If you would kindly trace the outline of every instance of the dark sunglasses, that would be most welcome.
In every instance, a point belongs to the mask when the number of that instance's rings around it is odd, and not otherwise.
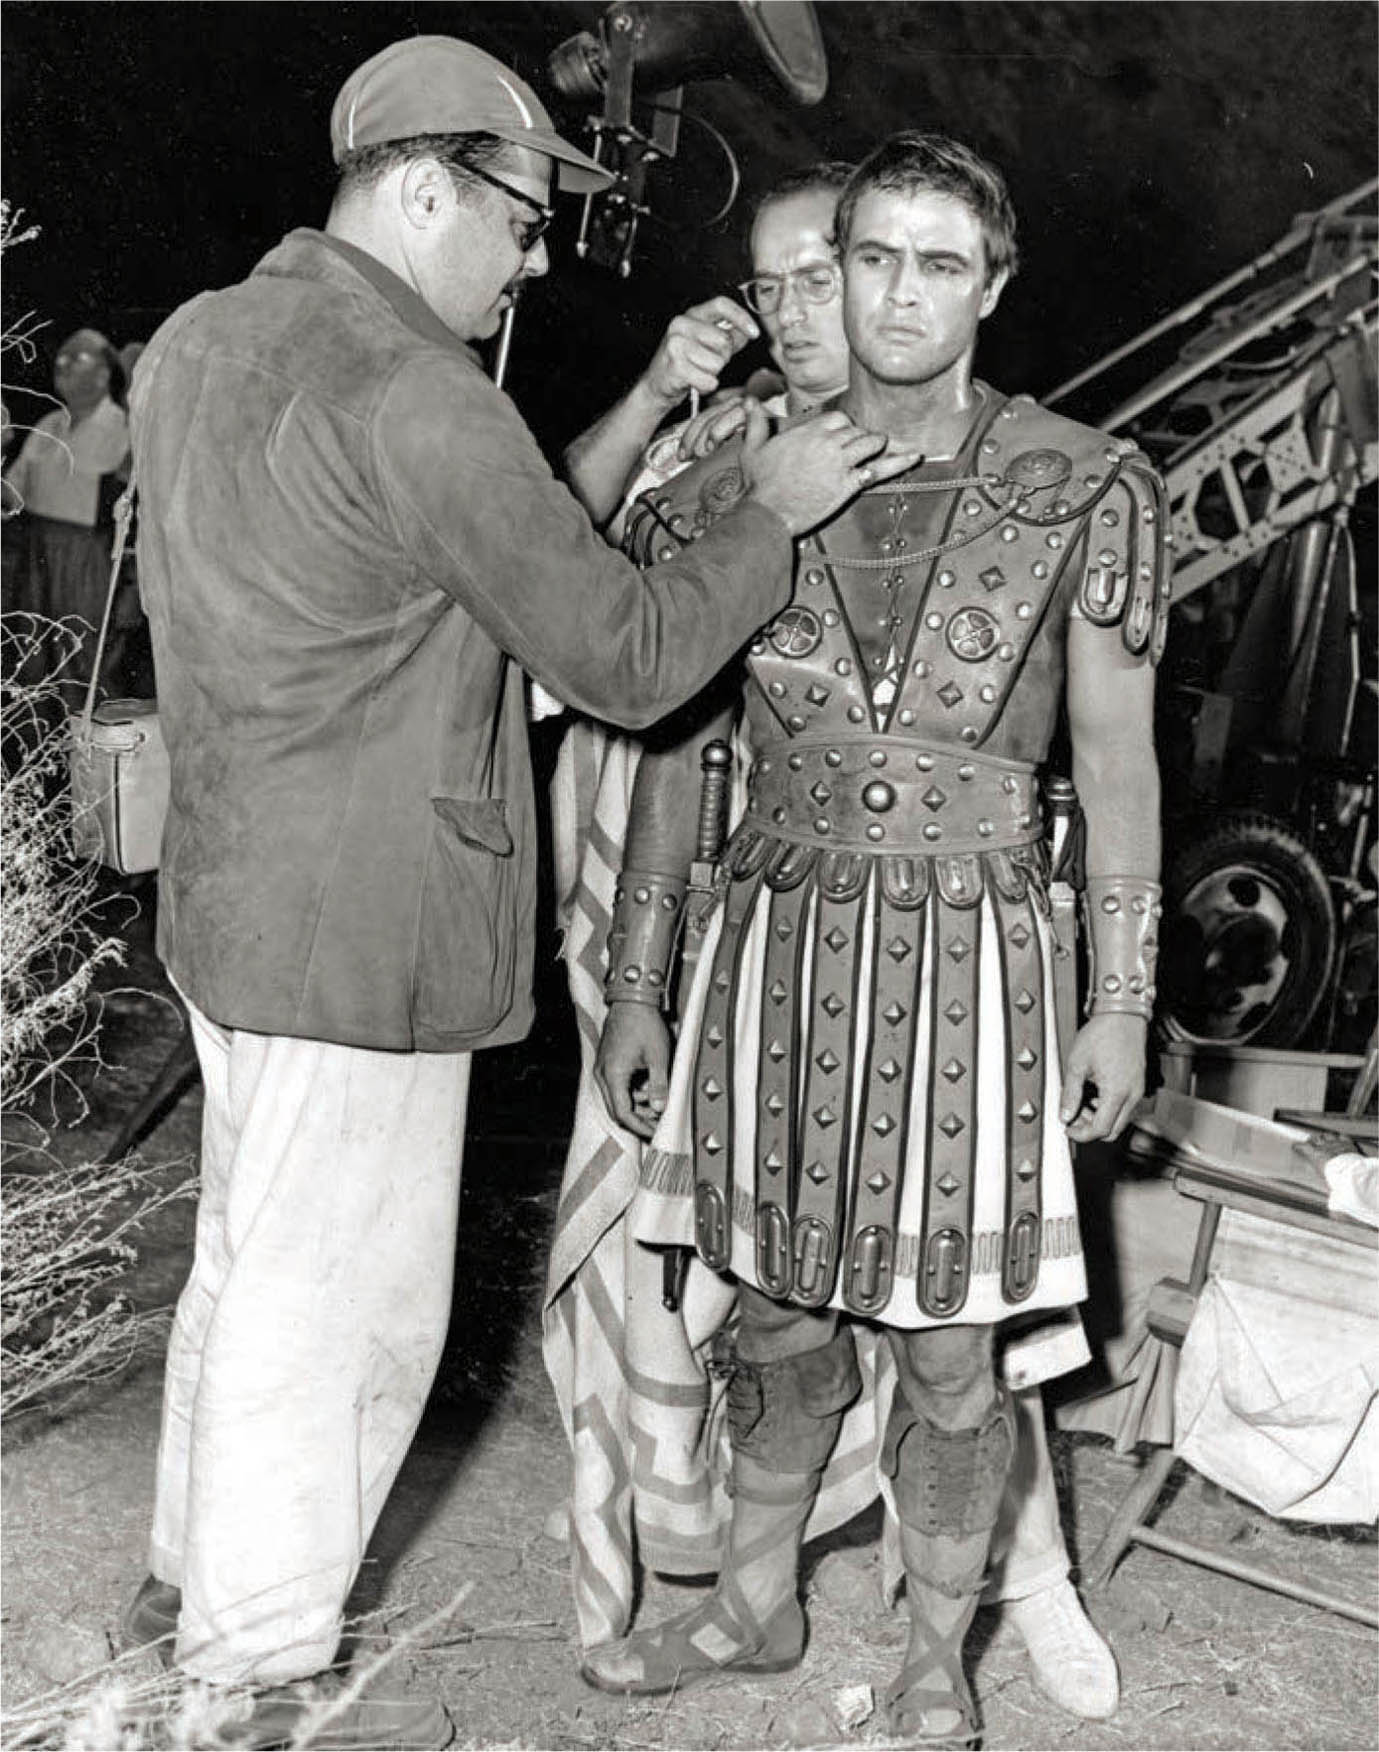
[[[477,178],[531,209],[539,216],[523,224],[518,241],[523,254],[529,253],[544,236],[555,216],[555,209],[540,202],[476,166],[466,165],[461,167],[466,174]]]

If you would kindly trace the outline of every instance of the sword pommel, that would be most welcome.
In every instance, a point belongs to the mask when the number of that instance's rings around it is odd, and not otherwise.
[[[701,784],[696,857],[699,862],[714,863],[721,853],[733,756],[729,743],[721,739],[714,739],[705,744],[701,752]]]

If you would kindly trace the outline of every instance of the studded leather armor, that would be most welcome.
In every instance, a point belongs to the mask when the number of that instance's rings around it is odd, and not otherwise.
[[[995,912],[1008,1046],[1005,1219],[1000,1264],[1004,1300],[1017,1307],[1038,1281],[1044,1060],[1055,1044],[1044,1001],[1045,842],[1035,771],[1047,752],[1062,695],[1067,617],[1077,613],[1153,663],[1162,650],[1169,600],[1167,513],[1159,480],[1132,445],[979,385],[980,413],[960,457],[872,490],[800,547],[793,600],[749,647],[745,704],[753,750],[746,812],[723,857],[723,916],[700,1038],[694,1100],[697,1247],[711,1267],[727,1266],[734,1205],[755,1229],[757,1281],[767,1293],[815,1307],[841,1296],[860,1315],[882,1312],[900,1271],[914,1273],[922,1311],[938,1320],[961,1312],[972,1272],[977,1019],[982,903]],[[628,520],[627,547],[644,562],[663,558],[704,529],[745,491],[737,458],[721,451],[640,499]],[[761,906],[768,908],[761,990],[754,1163],[736,1161],[735,1033],[746,931]],[[924,1222],[907,1256],[896,1225],[906,1174],[924,1164]],[[908,1137],[914,1079],[928,1079],[927,1137]]]

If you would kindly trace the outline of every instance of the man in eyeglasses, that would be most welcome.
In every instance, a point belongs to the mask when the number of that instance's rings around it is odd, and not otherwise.
[[[896,1371],[879,1459],[895,1499],[910,1621],[907,1656],[886,1700],[889,1733],[902,1744],[970,1745],[980,1726],[961,1660],[1018,1448],[1015,1405],[993,1367],[993,1331],[1013,1318],[1071,1307],[1086,1295],[1067,1144],[1117,1136],[1141,1093],[1156,944],[1158,831],[1151,700],[1169,593],[1163,489],[1134,449],[974,379],[976,336],[1016,266],[1014,216],[1001,174],[958,141],[906,132],[884,143],[852,175],[837,207],[843,322],[853,362],[841,404],[922,448],[923,464],[853,504],[802,544],[793,603],[751,642],[732,704],[709,700],[697,726],[640,762],[611,924],[599,1073],[618,1123],[651,1139],[626,1231],[635,1242],[696,1247],[684,1298],[704,1315],[737,1291],[736,1341],[726,1367],[732,1513],[713,1595],[664,1623],[585,1653],[585,1678],[608,1691],[654,1696],[721,1672],[780,1673],[800,1660],[806,1631],[797,1596],[799,1548],[863,1379],[849,1318],[883,1334]],[[1087,1023],[1070,1040],[1057,1038],[1038,778],[1063,703],[1087,826],[1087,909],[1094,971]],[[719,865],[670,1077],[667,958],[695,847],[699,747],[737,725],[752,751],[743,816]],[[627,546],[645,557],[673,551],[686,505],[709,504],[736,455],[721,451],[633,505]],[[635,1319],[650,1352],[677,1336],[643,1286]]]
[[[383,50],[345,80],[330,120],[339,184],[324,231],[294,230],[240,285],[191,300],[154,335],[140,364],[132,414],[141,570],[173,775],[160,878],[159,951],[190,1012],[206,1093],[197,1250],[170,1344],[149,1577],[129,1617],[136,1641],[174,1635],[177,1668],[212,1685],[249,1687],[234,1743],[261,1747],[295,1738],[329,1677],[350,1585],[423,1408],[448,1319],[470,1053],[524,1035],[530,1023],[535,837],[521,670],[585,711],[642,728],[695,691],[788,596],[793,537],[907,461],[840,415],[749,448],[738,506],[689,553],[645,574],[608,547],[545,463],[513,404],[486,376],[470,344],[494,334],[523,281],[546,273],[551,191],[602,187],[607,173],[558,135],[530,87],[490,55],[449,37],[415,36]],[[437,1705],[361,1697],[340,1701],[320,1745],[437,1747],[451,1730]]]

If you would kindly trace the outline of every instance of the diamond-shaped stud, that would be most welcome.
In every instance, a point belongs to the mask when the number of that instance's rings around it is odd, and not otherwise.
[[[832,799],[832,789],[820,779],[811,787],[809,795],[820,807]]]
[[[1009,941],[1018,948],[1023,949],[1028,943],[1030,939],[1030,933],[1023,923],[1017,922],[1008,933]]]
[[[826,935],[823,940],[834,953],[839,953],[848,945],[849,939],[846,933],[835,925]]]
[[[806,1167],[805,1172],[814,1184],[821,1185],[830,1178],[830,1171],[822,1162],[817,1160]]]
[[[827,1074],[832,1074],[838,1067],[841,1061],[831,1049],[826,1048],[816,1056],[815,1063]]]
[[[941,1074],[952,1084],[957,1084],[966,1074],[966,1068],[964,1064],[955,1058],[951,1058],[942,1068]]]
[[[960,1026],[967,1018],[969,1013],[967,1007],[955,998],[944,1010],[945,1017],[955,1026]]]
[[[723,1032],[716,1023],[710,1025],[705,1034],[705,1040],[708,1045],[715,1047],[722,1045],[724,1038]]]
[[[774,927],[775,934],[781,942],[787,941],[794,933],[794,925],[788,917],[781,917],[776,920]]]
[[[784,1156],[773,1146],[762,1159],[763,1165],[771,1174],[778,1174],[785,1166]]]
[[[723,1147],[722,1141],[715,1132],[711,1132],[702,1137],[702,1148],[711,1155],[719,1153]]]
[[[1020,1069],[1027,1071],[1031,1070],[1038,1064],[1038,1056],[1029,1046],[1025,1046],[1017,1055],[1016,1062]]]
[[[931,810],[936,811],[942,807],[948,799],[946,794],[936,785],[931,785],[921,797],[921,802]]]
[[[952,938],[945,947],[946,953],[956,964],[960,964],[971,952],[972,946],[968,940],[959,934]]]
[[[979,579],[988,592],[992,592],[1004,586],[1007,581],[1003,572],[999,566],[991,566],[979,574]]]
[[[1013,1001],[1017,1009],[1023,1014],[1027,1014],[1035,1005],[1037,1001],[1033,994],[1026,988],[1022,988]]]
[[[964,696],[963,691],[951,678],[942,687],[937,690],[938,698],[942,701],[946,708],[951,709],[961,702]]]
[[[910,943],[898,936],[886,945],[886,953],[898,964],[904,961],[912,951]]]
[[[1038,1169],[1035,1163],[1028,1159],[1024,1159],[1017,1165],[1016,1172],[1018,1178],[1022,1181],[1027,1183],[1037,1175]]]
[[[1017,1116],[1023,1123],[1030,1123],[1038,1117],[1039,1109],[1033,1102],[1026,1100],[1017,1111]]]
[[[907,1017],[908,1009],[897,1001],[892,1001],[882,1013],[883,1019],[894,1028]]]
[[[830,992],[821,1001],[821,1006],[830,1018],[835,1018],[846,1009],[846,1002],[836,993]]]
[[[701,1090],[704,1095],[711,1100],[716,1099],[723,1093],[723,1087],[716,1078],[711,1075],[701,1083]]]
[[[958,1114],[950,1113],[938,1122],[939,1128],[950,1140],[957,1137],[965,1128],[965,1123]]]
[[[766,1049],[767,1055],[774,1063],[780,1063],[786,1055],[786,1047],[777,1039],[773,1038],[768,1044]]]
[[[815,682],[806,691],[805,698],[811,704],[820,708],[830,696],[830,690]]]
[[[872,1123],[872,1128],[878,1136],[883,1138],[889,1135],[895,1128],[896,1122],[890,1115],[882,1113]]]
[[[865,1183],[868,1190],[875,1196],[879,1196],[891,1186],[891,1177],[878,1170],[869,1177]]]
[[[767,993],[776,1004],[784,1003],[789,994],[788,988],[782,980],[778,978],[773,982]]]
[[[949,1198],[959,1189],[961,1183],[950,1174],[946,1174],[936,1182],[938,1190]]]
[[[731,982],[731,976],[728,970],[722,969],[715,974],[713,983],[716,990],[723,994],[727,991]]]
[[[813,1119],[821,1128],[826,1129],[837,1122],[837,1116],[827,1105],[822,1105],[813,1111]]]
[[[778,1091],[773,1091],[765,1098],[764,1105],[773,1116],[778,1118],[785,1108],[785,1101]]]
[[[893,1056],[877,1067],[877,1075],[888,1084],[893,1083],[902,1073],[902,1067]]]

